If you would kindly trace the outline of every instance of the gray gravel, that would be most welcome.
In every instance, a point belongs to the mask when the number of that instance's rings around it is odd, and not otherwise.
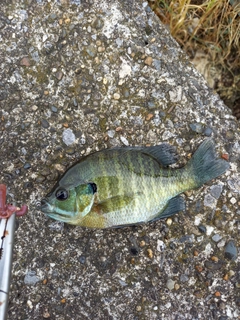
[[[18,219],[15,245],[12,281],[8,315],[9,319],[135,319],[240,319],[240,269],[239,262],[240,198],[240,129],[239,124],[225,105],[207,86],[205,81],[196,71],[168,32],[159,22],[145,2],[140,1],[81,0],[39,1],[2,1],[0,16],[0,162],[1,182],[8,184],[9,200],[20,204],[27,203],[30,208],[28,215]],[[185,193],[187,210],[169,219],[135,227],[105,230],[92,230],[66,225],[49,219],[36,209],[41,198],[46,194],[66,168],[83,155],[108,147],[130,145],[153,145],[168,141],[177,148],[179,155],[178,166],[185,164],[188,158],[205,137],[210,137],[215,141],[218,154],[228,159],[231,165],[226,174],[196,190]]]

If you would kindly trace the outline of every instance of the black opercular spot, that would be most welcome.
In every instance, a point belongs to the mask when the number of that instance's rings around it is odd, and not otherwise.
[[[56,197],[59,201],[63,201],[67,199],[68,199],[68,191],[64,189],[59,189],[59,191],[58,189],[55,195]]]
[[[89,183],[90,187],[91,186],[93,194],[94,193],[98,192],[97,191],[97,185],[94,183]]]

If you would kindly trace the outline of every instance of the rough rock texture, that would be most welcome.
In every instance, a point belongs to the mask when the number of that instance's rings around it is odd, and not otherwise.
[[[240,297],[239,245],[240,211],[239,207],[240,179],[239,167],[240,153],[240,134],[239,125],[226,106],[208,88],[204,80],[191,65],[176,43],[151,11],[146,2],[129,0],[73,0],[49,1],[48,0],[2,1],[0,16],[0,162],[1,182],[8,185],[9,198],[19,203],[27,202],[31,209],[27,217],[19,218],[16,234],[12,282],[8,315],[9,319],[179,319],[239,319]],[[71,164],[82,155],[104,148],[119,145],[154,145],[164,141],[176,146],[179,154],[179,165],[183,165],[191,154],[206,136],[214,139],[219,155],[229,159],[231,166],[227,173],[197,190],[185,193],[187,210],[169,219],[142,226],[108,230],[91,230],[65,225],[49,219],[36,209],[40,199],[53,185],[58,176]]]

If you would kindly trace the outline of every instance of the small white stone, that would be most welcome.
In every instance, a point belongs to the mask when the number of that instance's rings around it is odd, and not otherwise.
[[[206,233],[208,236],[211,235],[212,231],[213,233],[214,227],[210,226],[206,226]]]
[[[64,130],[62,135],[63,141],[67,146],[68,146],[74,143],[76,139],[75,135],[71,129],[68,128]]]
[[[47,39],[48,37],[45,33],[42,38],[42,42],[45,42]]]
[[[27,301],[27,305],[31,310],[33,307],[33,305],[31,301],[29,300]]]
[[[125,146],[128,146],[129,144],[129,143],[127,139],[125,137],[121,136],[120,139]]]
[[[113,138],[115,134],[115,131],[114,130],[110,130],[106,132],[108,133],[106,134],[110,137],[108,138]]]
[[[169,290],[173,290],[175,285],[175,282],[177,282],[171,279],[168,279],[166,285]]]
[[[236,199],[232,197],[230,200],[231,203],[234,204],[238,201]]]
[[[120,94],[119,93],[115,93],[114,92],[113,97],[115,100],[119,100],[120,98]]]
[[[172,305],[169,301],[165,306],[165,308],[169,309],[169,307],[170,309]]]
[[[86,139],[84,135],[80,138],[80,144],[84,145],[86,143]]]
[[[218,242],[217,247],[220,248],[224,247],[226,243],[226,241],[227,240],[223,239],[222,240]]]
[[[212,247],[210,243],[208,243],[205,248],[205,253],[208,257],[210,255],[212,251]]]
[[[38,106],[34,105],[32,107],[32,111],[36,111],[38,108]]]
[[[199,226],[201,222],[202,218],[198,216],[195,216],[194,226],[195,224],[195,226]]]
[[[226,306],[226,314],[229,318],[233,318],[232,312],[229,306]]]
[[[157,249],[159,252],[163,252],[164,251],[166,247],[165,243],[161,240],[158,239],[157,242]]]
[[[120,68],[119,75],[120,79],[122,79],[126,77],[127,76],[131,76],[131,74],[132,70],[130,65],[124,60],[123,61],[123,62]]]
[[[172,219],[170,218],[168,218],[166,222],[168,226],[172,225]]]
[[[203,236],[199,236],[198,238],[197,236],[197,242],[201,242],[203,240]]]

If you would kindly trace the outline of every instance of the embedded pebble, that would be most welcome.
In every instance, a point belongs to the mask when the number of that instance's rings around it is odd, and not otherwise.
[[[40,279],[37,275],[36,277],[36,272],[34,271],[30,271],[32,270],[28,271],[24,278],[24,283],[27,285],[35,285],[38,281],[39,283]]]
[[[24,164],[24,169],[28,169],[31,168],[31,164],[27,163]]]
[[[63,142],[68,146],[74,143],[76,139],[75,135],[71,129],[69,128],[68,128],[64,130],[62,135],[63,141]]]
[[[203,132],[203,128],[202,124],[198,123],[192,123],[194,124],[190,124],[190,128],[195,132],[198,133],[202,133]]]
[[[63,72],[61,71],[59,71],[55,73],[55,77],[60,81],[61,80],[63,76]]]
[[[229,260],[236,260],[238,255],[238,251],[235,245],[234,240],[233,242],[232,240],[228,242],[225,248],[225,258],[227,258]]]
[[[114,93],[113,97],[115,100],[119,100],[120,98],[120,94],[118,93]]]
[[[55,169],[61,172],[64,172],[66,169],[67,168],[63,165],[58,163],[54,165]]]
[[[153,61],[153,58],[151,57],[147,57],[144,62],[146,65],[151,66]]]
[[[217,201],[214,197],[209,194],[207,194],[206,196],[205,194],[204,201],[204,206],[209,207],[213,209],[216,207]]]
[[[180,288],[180,286],[177,282],[174,287],[175,290],[179,290]]]
[[[127,98],[130,96],[130,92],[129,89],[125,88],[124,87],[122,93],[123,91],[123,95],[126,99]]]
[[[43,128],[49,128],[49,126],[50,126],[48,121],[46,119],[42,119],[41,123]]]
[[[213,130],[211,128],[207,127],[206,129],[205,127],[203,134],[208,137],[210,137],[212,134]]]
[[[218,262],[210,261],[209,260],[204,263],[204,264],[206,268],[213,271],[214,270],[218,270],[222,268],[223,264],[223,262],[219,261]]]
[[[31,310],[33,307],[33,305],[31,300],[29,300],[27,301],[27,305]]]
[[[206,233],[208,236],[211,235],[212,231],[213,233],[214,228],[211,226],[206,226]]]
[[[120,139],[125,146],[129,146],[129,142],[128,141],[125,137],[121,136]]]
[[[147,249],[147,253],[149,258],[152,259],[153,257],[153,251],[151,249]]]
[[[49,227],[50,229],[57,232],[63,231],[64,227],[64,223],[60,221],[55,221],[53,222],[49,225]]]
[[[172,219],[170,218],[168,218],[166,222],[167,225],[170,226],[172,225]]]
[[[59,112],[58,111],[58,110],[55,106],[51,106],[51,111],[55,113]]]
[[[123,287],[127,286],[127,283],[124,281],[120,279],[118,280],[120,285]]]
[[[50,318],[51,315],[50,314],[48,311],[49,310],[46,310],[44,311],[42,316],[44,316],[42,317],[46,319]]]
[[[210,191],[211,195],[216,199],[220,199],[219,198],[222,192],[223,186],[221,185],[214,185],[210,187]]]
[[[22,66],[30,67],[29,66],[31,65],[30,62],[29,58],[27,57],[25,57],[21,59],[20,64]]]
[[[214,234],[216,235],[212,236],[212,240],[215,242],[219,242],[222,238],[219,234]]]
[[[91,57],[95,57],[97,52],[97,48],[93,45],[89,45],[86,49],[87,54]]]
[[[232,197],[230,200],[230,201],[232,204],[236,204],[237,201],[236,198]]]
[[[147,106],[148,104],[148,107],[150,110],[155,108],[156,106],[155,102],[153,101],[148,101]]]
[[[110,130],[106,132],[108,133],[106,134],[110,137],[108,138],[113,138],[115,134],[115,131],[114,130]]]
[[[177,282],[171,279],[168,279],[166,285],[169,290],[173,290],[175,286],[175,282]]]
[[[79,261],[81,264],[85,264],[86,258],[85,256],[81,256],[79,257]]]
[[[217,244],[217,247],[220,248],[224,247],[226,243],[225,239],[220,240]]]
[[[157,249],[160,253],[161,252],[165,251],[166,247],[165,241],[164,243],[163,241],[158,239],[157,242]]]
[[[180,281],[183,283],[187,282],[189,279],[189,277],[187,275],[183,274],[180,276]]]
[[[205,226],[203,225],[199,225],[198,228],[201,233],[206,233],[206,229],[207,230]]]
[[[35,111],[38,110],[38,106],[34,105],[33,105],[31,109],[33,110],[31,111]]]

